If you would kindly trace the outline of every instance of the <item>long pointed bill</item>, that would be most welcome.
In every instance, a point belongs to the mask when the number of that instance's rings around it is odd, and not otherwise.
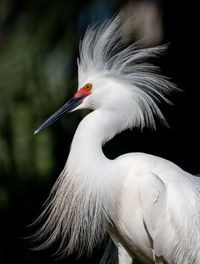
[[[57,120],[66,112],[70,112],[74,109],[79,105],[82,103],[82,99],[85,97],[84,95],[78,96],[77,97],[75,93],[75,96],[73,97],[64,105],[57,111],[51,116],[40,126],[34,131],[34,135],[38,133],[44,129],[49,126]]]

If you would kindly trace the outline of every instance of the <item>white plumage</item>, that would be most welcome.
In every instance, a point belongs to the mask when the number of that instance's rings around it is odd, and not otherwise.
[[[133,153],[121,156],[113,160],[109,160],[102,151],[102,145],[125,129],[148,126],[155,128],[155,117],[165,121],[157,103],[162,100],[169,102],[165,95],[176,89],[166,78],[160,75],[157,68],[150,63],[151,59],[159,55],[165,50],[165,46],[152,48],[138,49],[138,43],[124,46],[122,41],[123,35],[120,25],[120,14],[117,17],[100,27],[93,26],[87,30],[80,47],[80,58],[78,62],[79,86],[78,91],[73,98],[37,129],[35,134],[55,121],[64,112],[87,108],[94,110],[84,118],[78,127],[71,145],[71,150],[66,164],[60,176],[53,187],[45,209],[39,220],[46,219],[44,224],[37,234],[40,239],[46,239],[41,247],[47,247],[57,240],[61,240],[58,254],[67,254],[75,251],[79,253],[92,250],[102,239],[107,232],[120,248],[120,263],[131,263],[131,259],[136,257],[144,263],[156,263],[197,264],[200,260],[200,223],[199,200],[200,182],[198,178],[186,172],[171,162],[161,158],[141,153]]]

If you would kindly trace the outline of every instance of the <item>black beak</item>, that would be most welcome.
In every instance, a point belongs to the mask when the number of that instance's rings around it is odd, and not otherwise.
[[[57,111],[51,116],[40,126],[34,131],[34,135],[38,133],[44,129],[49,126],[53,123],[60,118],[60,116],[64,114],[66,112],[70,112],[74,109],[79,105],[80,105],[84,96],[82,96],[78,97],[74,96],[64,105]]]

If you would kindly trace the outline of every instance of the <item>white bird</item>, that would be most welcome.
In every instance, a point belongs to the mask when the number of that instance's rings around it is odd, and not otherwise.
[[[63,170],[52,190],[45,209],[39,219],[45,218],[45,222],[37,234],[40,239],[46,239],[41,247],[49,247],[54,241],[60,240],[59,254],[67,254],[75,251],[79,253],[92,250],[102,239],[107,232],[119,249],[119,264],[130,263],[137,257],[142,263],[195,264],[200,263],[200,180],[169,161],[162,158],[142,153],[130,153],[111,160],[106,157],[101,147],[118,133],[134,127],[155,127],[155,117],[165,121],[157,103],[161,100],[169,102],[166,96],[169,92],[177,88],[158,72],[157,68],[150,63],[150,59],[156,57],[165,50],[164,46],[137,49],[137,45],[133,44],[125,47],[122,44],[122,33],[120,25],[120,14],[118,16],[99,27],[91,26],[87,31],[80,46],[80,59],[78,59],[78,76],[79,82],[78,89],[73,98],[42,124],[34,133],[37,133],[51,124],[64,113],[82,109],[89,109],[94,110],[82,120],[77,129],[72,142],[69,157]]]

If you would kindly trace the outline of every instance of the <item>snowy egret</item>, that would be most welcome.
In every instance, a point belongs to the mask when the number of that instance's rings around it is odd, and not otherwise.
[[[91,251],[102,239],[107,232],[119,248],[119,263],[130,263],[136,258],[145,263],[157,263],[196,264],[200,262],[200,179],[184,171],[179,167],[171,162],[162,158],[142,153],[130,153],[111,160],[106,157],[101,149],[103,145],[121,131],[135,127],[155,127],[155,117],[165,121],[158,105],[158,101],[169,102],[165,95],[176,89],[174,85],[158,73],[158,69],[150,63],[150,59],[156,57],[165,50],[164,46],[149,48],[139,48],[134,44],[123,46],[121,42],[123,36],[120,25],[120,14],[118,16],[99,27],[93,26],[88,29],[82,41],[80,48],[80,58],[78,62],[78,73],[79,83],[78,90],[70,100],[38,128],[35,133],[39,132],[54,122],[64,113],[86,108],[93,110],[80,123],[73,139],[69,156],[63,171],[53,187],[45,209],[39,219],[45,219],[44,224],[37,234],[38,238],[46,240],[41,247],[47,247],[59,239],[61,243],[57,253],[64,254],[74,252]]]

